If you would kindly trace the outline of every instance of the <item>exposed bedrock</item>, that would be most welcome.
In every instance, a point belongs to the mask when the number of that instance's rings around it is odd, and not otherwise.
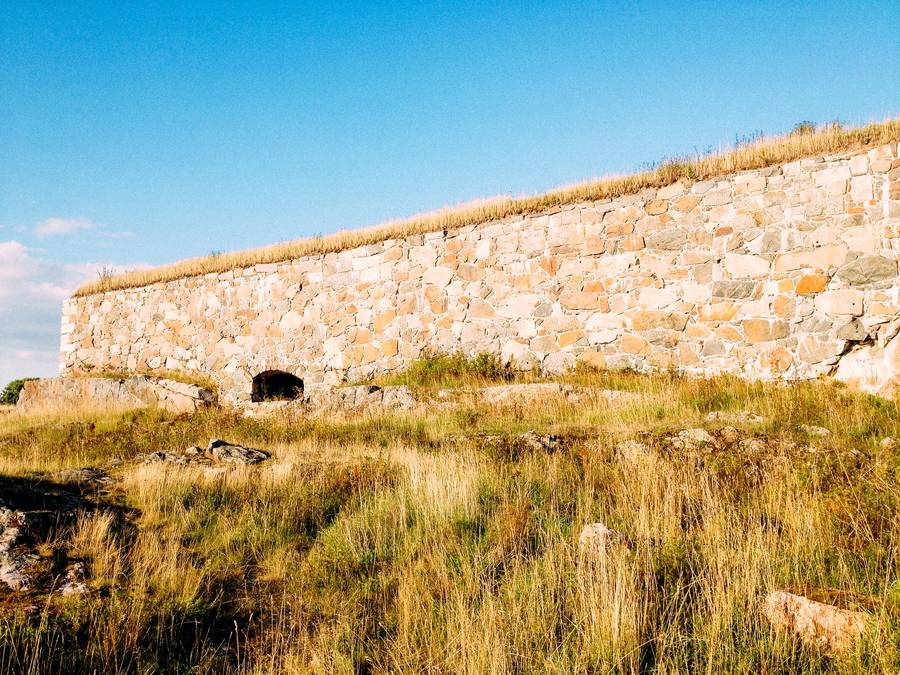
[[[154,406],[177,413],[193,412],[213,402],[213,394],[205,388],[168,379],[143,376],[135,376],[127,378],[90,377],[48,378],[26,382],[18,400],[18,407],[26,411],[47,407],[59,408],[63,407],[108,406],[118,408],[137,408]]]

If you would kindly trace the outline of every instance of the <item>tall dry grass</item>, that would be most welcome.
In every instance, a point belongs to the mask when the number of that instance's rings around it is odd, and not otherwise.
[[[218,410],[180,419],[154,412],[102,413],[56,420],[39,416],[0,419],[0,455],[5,476],[27,476],[122,457],[125,464],[110,468],[122,481],[57,542],[92,569],[88,598],[44,600],[38,615],[0,613],[0,670],[17,671],[324,673],[365,672],[515,673],[528,672],[895,672],[900,662],[900,578],[897,555],[900,453],[880,440],[900,432],[897,404],[822,384],[782,387],[732,379],[692,380],[669,376],[580,372],[571,381],[634,391],[639,397],[612,405],[598,398],[573,405],[558,399],[539,406],[483,407],[319,420],[294,416],[252,421]],[[762,594],[783,587],[864,608],[875,618],[860,650],[838,659],[772,631],[757,611]],[[256,467],[219,470],[135,464],[134,452],[199,444],[214,434],[271,450],[274,459]],[[677,450],[664,440],[672,431],[706,424],[709,410],[750,410],[766,417],[762,423],[737,426],[761,445],[743,450]],[[597,520],[625,532],[634,546],[595,557],[580,555],[576,542],[582,525]],[[529,428],[558,434],[565,442],[556,453],[535,452],[516,445],[514,435]],[[649,445],[647,455],[623,456],[615,446],[629,438]],[[822,423],[834,432],[826,438],[809,438],[798,426]],[[509,443],[489,443],[482,434],[506,436]]]
[[[900,118],[855,128],[846,128],[833,124],[814,131],[762,138],[727,151],[695,156],[686,156],[664,161],[653,169],[627,176],[592,180],[560,188],[535,196],[503,196],[471,202],[366,228],[339,232],[331,235],[281,243],[261,248],[190,259],[151,269],[132,271],[117,275],[106,275],[77,289],[75,297],[112,290],[142,286],[160,282],[299,258],[303,256],[328,253],[418,234],[450,229],[512,217],[538,213],[574,203],[613,198],[651,188],[665,187],[681,179],[696,181],[796,160],[803,157],[849,151],[900,140]]]

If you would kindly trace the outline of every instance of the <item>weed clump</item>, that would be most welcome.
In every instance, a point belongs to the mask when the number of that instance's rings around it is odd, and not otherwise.
[[[510,382],[518,375],[511,365],[504,363],[496,354],[484,353],[470,356],[458,352],[449,354],[430,353],[415,361],[405,370],[395,375],[385,378],[383,385],[405,385],[413,387],[430,388],[458,386],[469,384],[489,384]]]

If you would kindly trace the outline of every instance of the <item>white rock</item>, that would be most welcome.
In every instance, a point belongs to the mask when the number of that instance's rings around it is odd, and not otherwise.
[[[847,651],[855,645],[866,630],[867,618],[863,613],[839,608],[784,591],[774,591],[765,597],[762,604],[762,610],[764,615],[775,628],[794,632],[803,642],[837,652]]]

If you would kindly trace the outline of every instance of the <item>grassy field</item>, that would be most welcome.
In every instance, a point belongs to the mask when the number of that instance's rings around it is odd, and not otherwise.
[[[736,148],[704,155],[686,155],[662,161],[652,169],[627,176],[591,180],[532,196],[502,196],[479,200],[362,229],[340,231],[331,235],[278,243],[267,247],[190,259],[151,269],[130,271],[119,275],[106,275],[76,290],[77,296],[124,288],[137,287],[159,282],[298,258],[303,256],[343,250],[386,240],[487,222],[507,217],[538,213],[570,204],[618,197],[650,188],[667,186],[681,179],[697,181],[792,161],[803,157],[854,150],[886,144],[900,139],[900,118],[855,128],[844,128],[834,123],[815,130],[811,125],[802,126],[795,132],[781,136],[758,138],[750,142],[736,144]]]
[[[0,672],[480,673],[661,672],[896,672],[900,664],[900,570],[898,566],[900,447],[881,442],[900,433],[898,405],[821,382],[787,387],[730,380],[583,372],[571,376],[576,383],[633,391],[640,396],[612,403],[547,401],[542,405],[429,409],[404,413],[313,420],[296,413],[263,420],[246,419],[221,408],[180,418],[154,411],[65,413],[53,416],[0,415],[0,473],[6,481],[60,481],[58,471],[88,466],[104,467],[118,481],[84,495],[97,506],[41,543],[40,554],[86,561],[91,592],[78,597],[0,591]],[[758,611],[761,596],[783,588],[871,613],[871,627],[857,650],[838,658],[772,631]],[[215,436],[269,450],[274,456],[262,465],[221,470],[137,463],[137,453],[205,444]],[[634,546],[596,559],[578,555],[577,538],[583,525],[598,520],[625,533]],[[470,384],[508,377],[489,368],[431,367],[416,375],[423,387]],[[717,437],[717,448],[679,449],[666,439],[676,431],[703,426]],[[764,421],[733,424],[737,434],[705,418],[711,411],[754,412]],[[556,452],[530,450],[516,440],[526,430],[559,435]],[[627,439],[646,443],[651,452],[631,456],[615,451]],[[826,426],[830,436],[809,435],[802,424]]]

